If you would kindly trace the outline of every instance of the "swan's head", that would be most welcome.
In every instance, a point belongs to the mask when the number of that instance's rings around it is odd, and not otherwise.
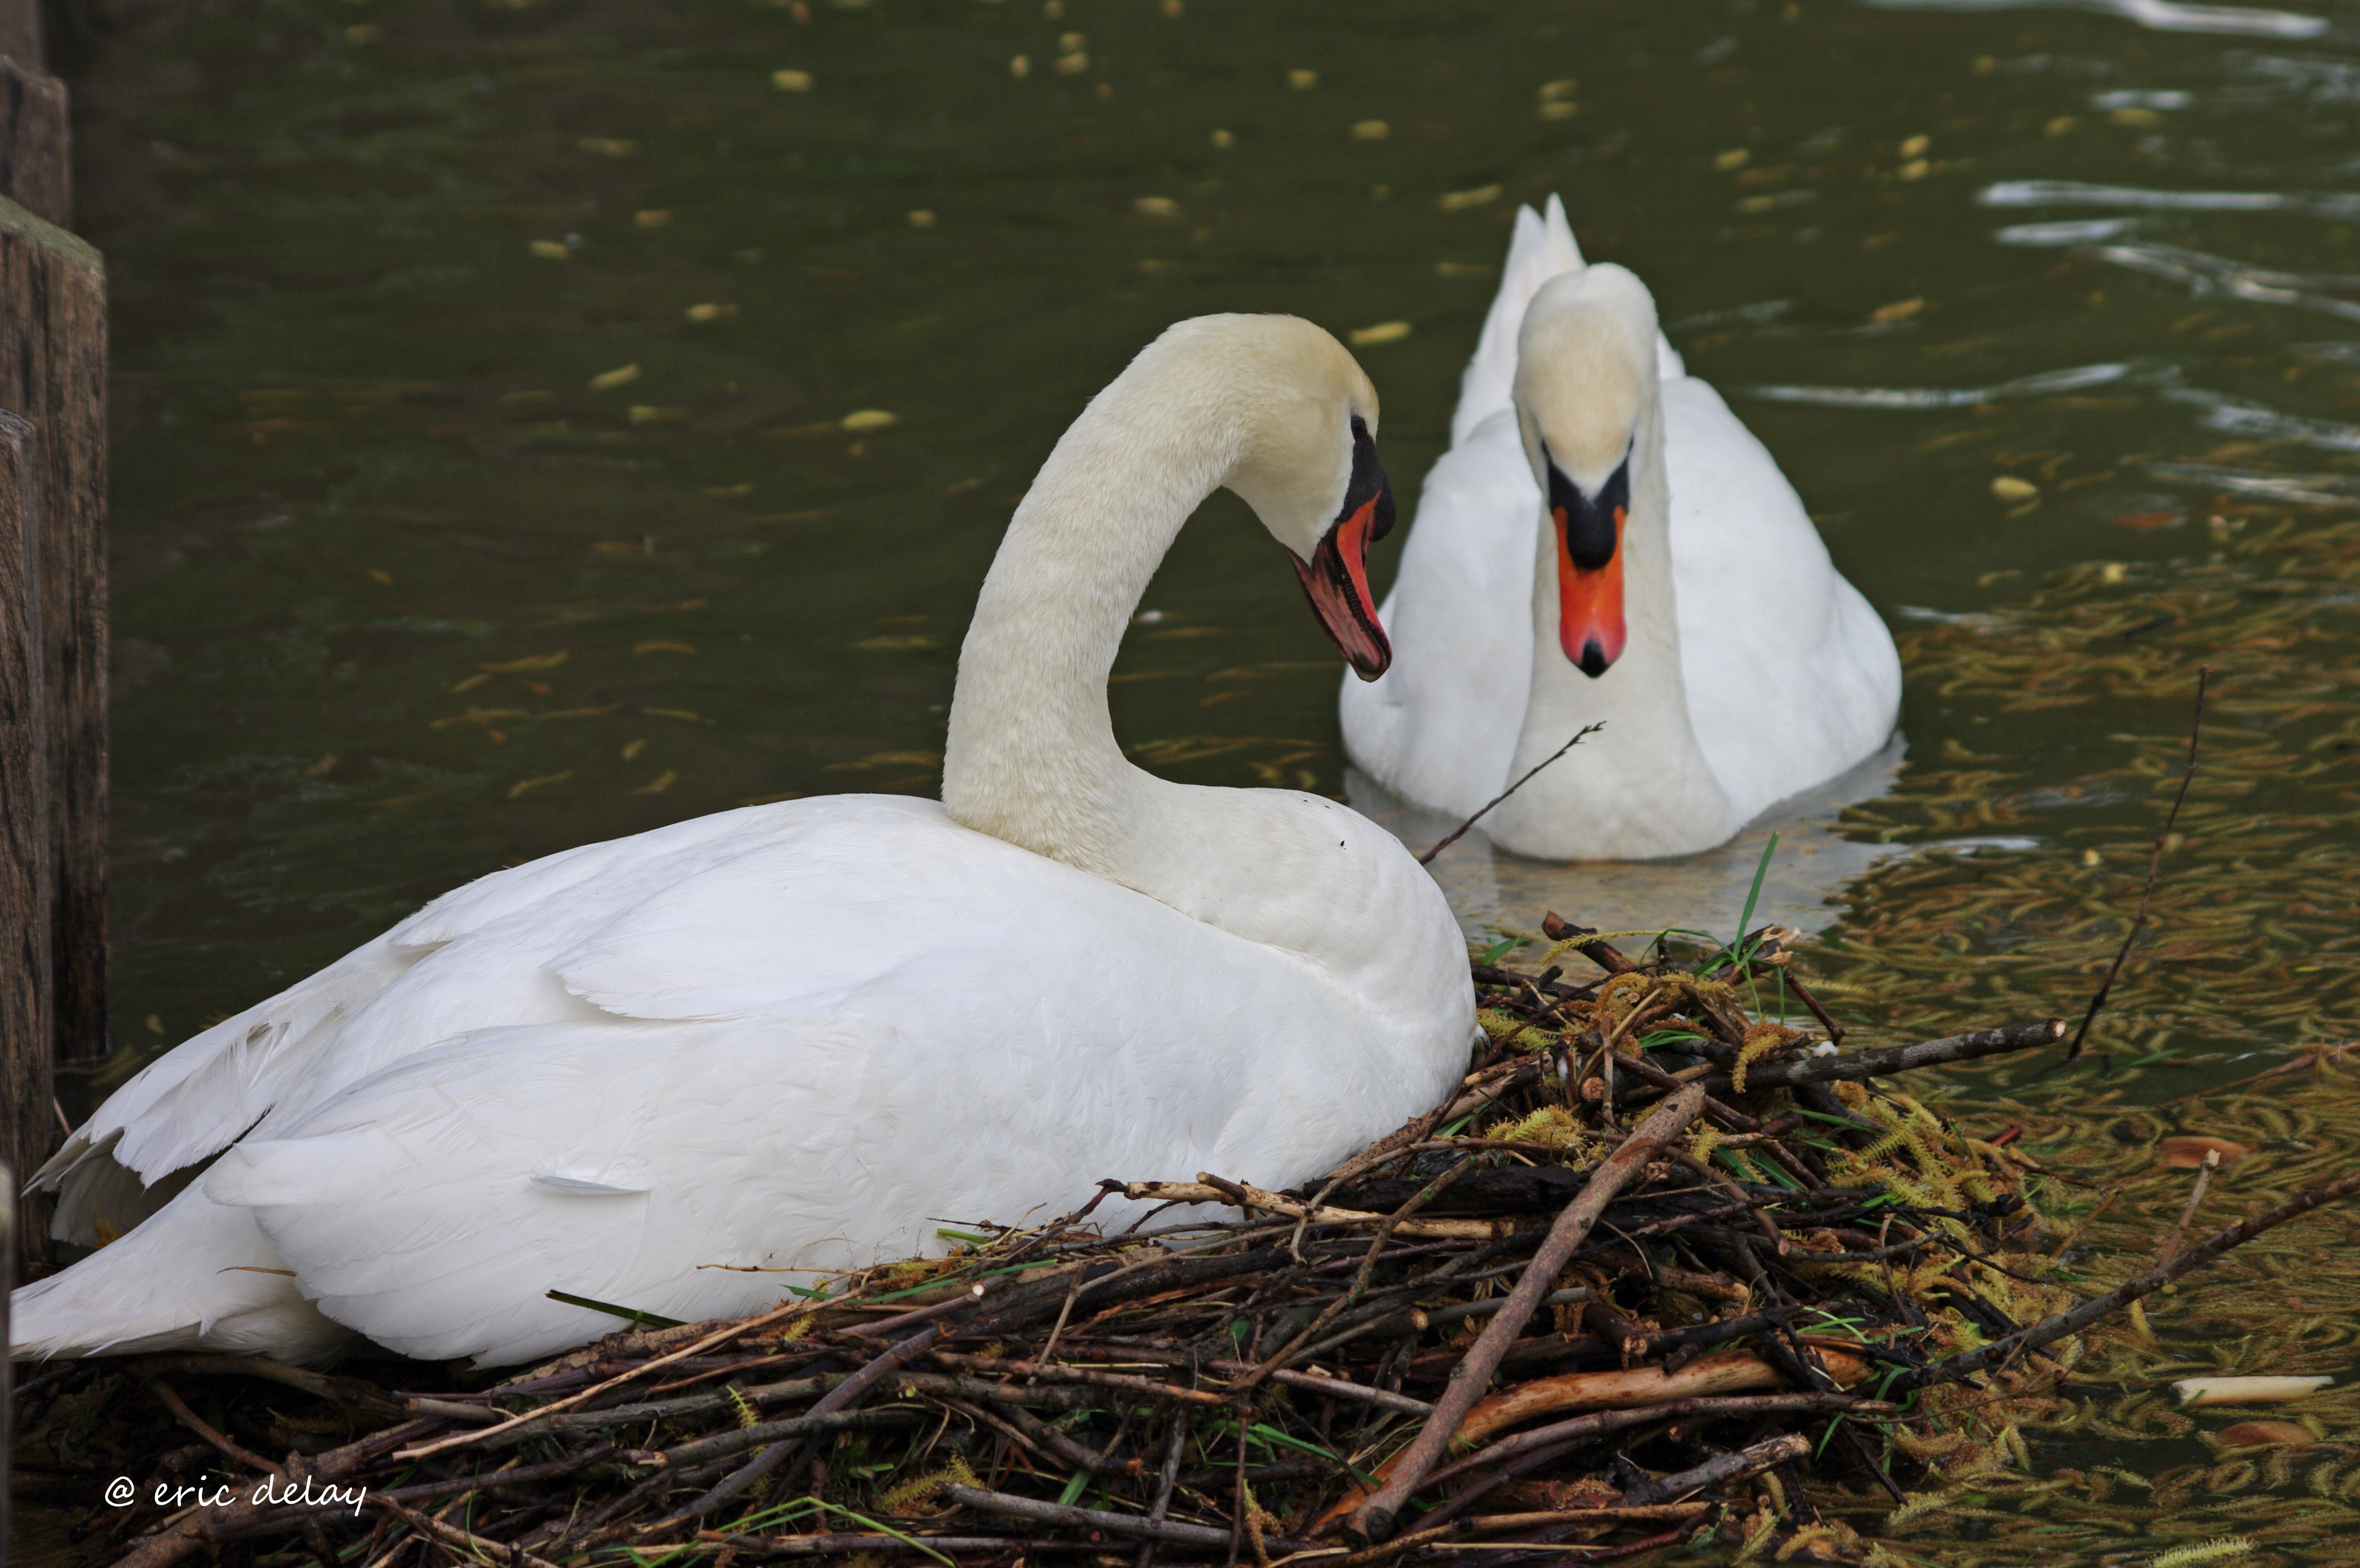
[[[1313,609],[1332,641],[1363,680],[1375,680],[1387,670],[1392,653],[1367,579],[1368,546],[1388,534],[1394,521],[1394,499],[1373,442],[1380,413],[1375,389],[1352,356],[1327,331],[1298,318],[1269,314],[1202,317],[1175,326],[1165,337],[1184,336],[1207,355],[1223,398],[1243,427],[1237,457],[1221,481],[1248,503],[1272,535],[1287,550]]]
[[[1641,422],[1657,404],[1655,305],[1645,287],[1623,267],[1603,264],[1552,278],[1536,291],[1522,320],[1513,396],[1524,448],[1546,500],[1555,539],[1559,601],[1559,642],[1567,658],[1593,678],[1602,675],[1622,652],[1628,636],[1623,611],[1624,536],[1631,505],[1632,465]]]

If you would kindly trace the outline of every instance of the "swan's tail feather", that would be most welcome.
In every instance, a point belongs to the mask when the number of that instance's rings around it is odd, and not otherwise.
[[[1580,269],[1585,264],[1560,196],[1553,192],[1546,201],[1544,215],[1544,263],[1546,269],[1540,280],[1564,272]]]
[[[10,1358],[43,1359],[180,1351],[265,1354],[284,1361],[331,1362],[351,1346],[356,1337],[303,1298],[247,1211],[213,1203],[193,1189],[135,1230],[56,1275],[17,1288],[10,1298]]]
[[[1518,210],[1499,290],[1485,318],[1475,352],[1462,377],[1461,395],[1451,423],[1452,445],[1459,445],[1486,417],[1511,405],[1518,334],[1526,307],[1542,283],[1559,273],[1577,269],[1584,265],[1559,199],[1550,196],[1546,218],[1525,206]]]

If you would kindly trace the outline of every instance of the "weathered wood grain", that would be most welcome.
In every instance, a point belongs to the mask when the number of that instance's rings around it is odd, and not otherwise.
[[[107,1048],[107,662],[106,284],[103,259],[90,246],[13,203],[0,198],[0,406],[32,422],[38,431],[40,590],[49,835],[51,1014],[59,1058],[95,1058]]]
[[[0,195],[60,228],[71,225],[71,139],[68,91],[64,83],[25,57],[0,49]]]
[[[38,557],[39,498],[37,434],[30,422],[0,411],[0,1166],[28,1172],[48,1157],[55,1134],[51,1107],[54,1085],[50,1019],[49,827]],[[15,1216],[16,1245],[27,1254],[16,1271],[28,1277],[46,1241],[45,1202],[18,1210],[12,1189],[0,1189],[0,1219]]]

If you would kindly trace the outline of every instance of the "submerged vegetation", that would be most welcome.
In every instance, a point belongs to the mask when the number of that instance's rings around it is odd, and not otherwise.
[[[1507,969],[1515,936],[1476,958],[1484,1042],[1453,1099],[1297,1191],[1271,1193],[1223,1176],[1109,1182],[1091,1205],[1045,1226],[945,1228],[950,1255],[873,1268],[744,1321],[677,1324],[607,1302],[625,1332],[517,1376],[364,1361],[329,1376],[230,1355],[168,1355],[59,1367],[32,1379],[21,1406],[25,1485],[80,1516],[50,1560],[158,1568],[204,1552],[235,1563],[680,1563],[811,1556],[1000,1563],[1074,1552],[1097,1564],[1588,1562],[1658,1551],[1767,1560],[2015,1562],[2033,1546],[2115,1551],[2125,1564],[2258,1561],[2322,1546],[2351,1519],[2360,1419],[2344,1389],[2312,1395],[2291,1420],[2245,1418],[2202,1430],[2159,1384],[2194,1375],[2301,1373],[2337,1364],[2355,1331],[2355,1289],[2318,1266],[2322,1220],[2273,1228],[2355,1189],[2319,1111],[2286,1100],[2287,1075],[2214,1096],[2197,1135],[2169,1111],[2005,1102],[1963,1116],[1893,1087],[1912,1068],[2051,1050],[2066,1032],[2055,1019],[1903,1047],[1852,1050],[1775,927],[1701,948],[1662,938],[1642,960],[1552,916],[1525,964]],[[1112,1195],[1159,1207],[1119,1234],[1091,1216]],[[2150,1467],[2105,1441],[2177,1439]],[[2227,1231],[2190,1195],[2197,1196],[2247,1211]]]

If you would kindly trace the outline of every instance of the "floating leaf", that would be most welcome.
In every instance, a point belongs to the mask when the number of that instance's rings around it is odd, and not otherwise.
[[[1502,193],[1503,188],[1496,183],[1473,189],[1446,193],[1438,198],[1437,204],[1440,210],[1449,212],[1464,210],[1486,204],[1497,200]]]
[[[898,416],[886,411],[872,409],[864,409],[848,413],[839,422],[838,428],[847,433],[858,433],[880,430],[899,423]]]
[[[636,380],[641,374],[641,367],[635,362],[594,376],[588,382],[589,389],[595,390],[613,389]]]
[[[2320,1439],[2308,1429],[2292,1421],[2261,1420],[2238,1422],[2223,1430],[2218,1434],[2223,1443],[2231,1447],[2246,1446],[2279,1445],[2303,1451],[2315,1446]]]
[[[507,793],[507,798],[513,800],[532,790],[570,779],[574,776],[574,770],[567,770],[561,773],[523,780],[512,784]]]
[[[504,663],[480,664],[479,669],[493,674],[516,674],[554,668],[566,663],[569,657],[569,651],[560,650],[549,653],[527,656]]]
[[[1353,330],[1349,334],[1349,342],[1355,347],[1373,346],[1399,341],[1410,335],[1413,330],[1411,323],[1404,321],[1389,321]]]
[[[2253,1146],[2226,1139],[2204,1135],[2182,1135],[2164,1138],[2156,1146],[2163,1164],[2173,1168],[2189,1169],[2202,1168],[2208,1154],[2218,1153],[2221,1167],[2234,1165],[2256,1153]]]
[[[801,70],[783,69],[773,71],[770,78],[771,85],[778,91],[801,93],[810,92],[815,81],[811,73]]]

